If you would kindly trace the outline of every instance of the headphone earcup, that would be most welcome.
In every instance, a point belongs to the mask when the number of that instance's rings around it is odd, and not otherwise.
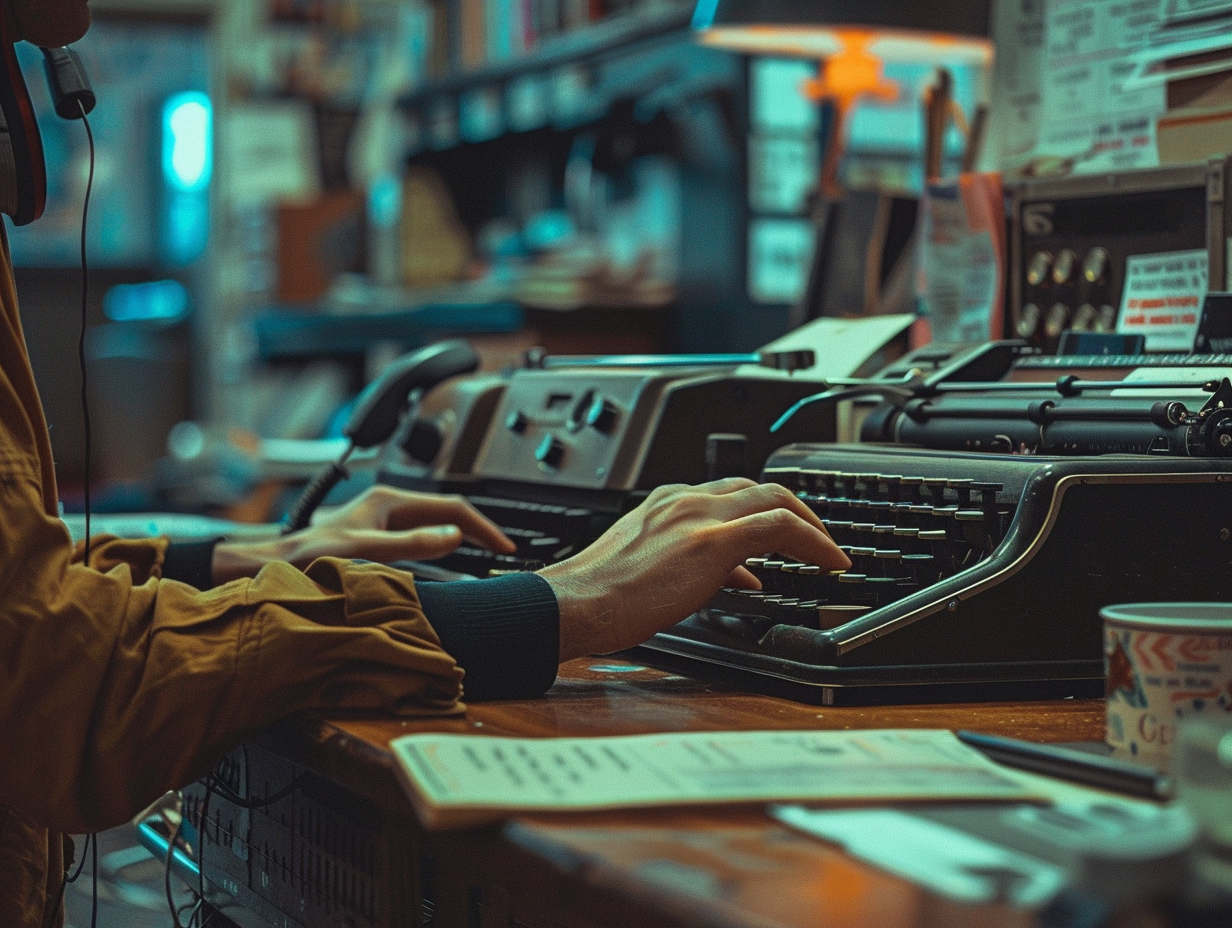
[[[22,75],[12,39],[8,32],[5,17],[0,16],[0,116],[4,131],[0,132],[0,211],[9,214],[16,225],[25,225],[43,215],[46,201],[47,179],[41,138],[26,84]]]

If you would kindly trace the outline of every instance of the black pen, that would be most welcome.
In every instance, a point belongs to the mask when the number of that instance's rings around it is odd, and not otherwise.
[[[960,730],[955,733],[960,741],[978,749],[989,758],[1004,765],[1141,798],[1164,801],[1173,797],[1172,779],[1152,768],[1074,749]]]

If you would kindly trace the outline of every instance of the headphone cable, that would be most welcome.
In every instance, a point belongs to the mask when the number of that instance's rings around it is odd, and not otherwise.
[[[91,552],[91,475],[92,441],[87,379],[86,344],[88,305],[88,291],[87,228],[89,205],[95,170],[95,144],[84,106],[78,101],[89,147],[89,166],[82,213],[80,248],[81,270],[81,297],[78,354],[80,373],[81,403],[84,431],[84,512],[85,520],[84,563],[89,564]]]
[[[88,269],[86,239],[89,202],[93,184],[95,164],[95,143],[83,106],[81,117],[86,130],[89,152],[89,166],[82,215],[80,246],[82,281],[78,353],[81,387],[81,401],[84,425],[85,449],[84,509],[85,517],[84,562],[89,563],[91,544],[91,506],[90,485],[91,463],[91,436],[87,389],[85,342],[87,321],[88,285]],[[97,836],[92,833],[86,836],[82,849],[82,855],[75,872],[66,871],[59,892],[53,920],[57,917],[63,904],[68,884],[76,882],[84,867],[86,854],[90,852],[93,859],[91,927],[96,924],[98,898],[97,891]]]

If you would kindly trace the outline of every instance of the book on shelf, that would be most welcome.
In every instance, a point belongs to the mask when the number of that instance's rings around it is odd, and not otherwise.
[[[496,821],[521,813],[797,801],[833,804],[920,801],[1031,801],[1047,799],[1028,779],[990,761],[946,730],[874,730],[866,731],[778,731],[698,732],[586,738],[514,738],[444,734],[410,735],[391,741],[398,772],[421,824],[430,829],[460,827]]]
[[[658,14],[670,9],[683,9],[685,5],[677,0],[420,0],[429,8],[432,19],[428,74],[437,79],[519,59],[534,51],[543,41],[562,34],[580,31],[607,20]]]

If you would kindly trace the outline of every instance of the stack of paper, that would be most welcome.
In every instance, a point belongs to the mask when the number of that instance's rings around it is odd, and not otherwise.
[[[1032,800],[1045,798],[1027,779],[994,763],[944,730],[878,730],[851,732],[805,731],[702,732],[571,739],[522,739],[465,735],[412,735],[392,741],[404,782],[421,822],[428,828],[446,828],[497,820],[522,812],[595,810],[625,807],[780,801],[850,802],[932,800]]]

